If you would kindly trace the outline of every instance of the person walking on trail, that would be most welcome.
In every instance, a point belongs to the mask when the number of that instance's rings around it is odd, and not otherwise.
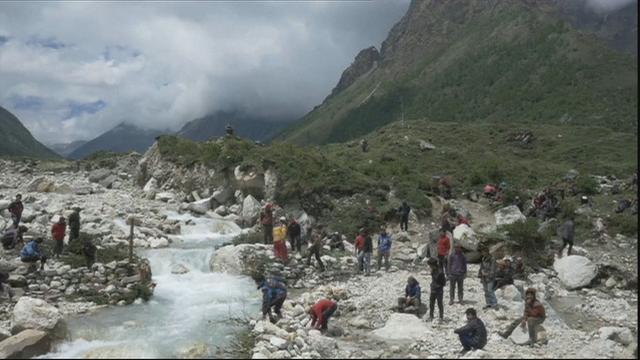
[[[429,311],[429,321],[433,321],[433,316],[436,303],[437,302],[439,313],[439,317],[440,321],[444,321],[444,310],[443,301],[444,287],[446,284],[446,278],[440,266],[435,259],[429,259],[427,263],[430,268],[432,278],[430,286],[431,294],[430,292]]]
[[[399,312],[405,312],[405,309],[412,306],[414,307],[417,315],[419,315],[419,310],[421,303],[421,289],[419,283],[413,276],[409,276],[405,290],[405,297],[398,297],[398,306]]]
[[[268,245],[273,242],[273,216],[272,205],[271,203],[267,203],[261,212],[260,216],[260,220],[263,229],[264,243]]]
[[[21,261],[25,263],[29,263],[34,264],[38,261],[40,261],[40,270],[43,270],[46,262],[47,258],[44,254],[40,248],[41,243],[42,245],[43,239],[41,238],[36,238],[36,239],[29,241],[22,249],[20,253]]]
[[[517,327],[519,324],[525,331],[528,327],[529,339],[524,345],[528,345],[533,346],[537,340],[537,327],[543,323],[546,318],[545,308],[536,298],[536,289],[532,288],[528,288],[525,293],[526,300],[525,301],[525,306],[523,316],[513,321],[504,332],[499,332],[499,335],[506,339],[508,338]]]
[[[9,212],[11,216],[12,223],[14,228],[18,228],[24,208],[24,206],[21,200],[22,200],[22,196],[21,194],[17,194],[14,201],[9,204],[8,209]]]
[[[314,256],[317,262],[321,272],[323,272],[325,269],[324,265],[321,259],[321,253],[323,246],[323,236],[317,231],[313,231],[311,237],[311,241],[309,244],[307,251],[306,262],[307,266],[311,266],[311,257]]]
[[[451,243],[448,235],[444,231],[440,231],[440,234],[437,245],[437,252],[438,264],[441,268],[443,272],[448,273],[447,261],[451,247]]]
[[[80,225],[80,214],[81,209],[78,205],[73,208],[74,211],[70,214],[68,220],[69,230],[69,244],[71,244],[74,240],[79,239]]]
[[[51,231],[52,237],[55,243],[54,253],[57,258],[62,254],[64,243],[64,239],[67,225],[63,216],[60,216],[57,222],[52,225]]]
[[[403,201],[402,204],[398,210],[398,212],[401,218],[400,225],[401,230],[408,231],[408,224],[409,216],[411,209],[409,205],[408,205],[406,201]]]
[[[460,304],[463,304],[463,282],[467,272],[467,261],[465,256],[462,251],[462,247],[460,245],[456,245],[453,253],[449,256],[448,265],[448,271],[447,271],[450,287],[450,300],[449,305],[453,305],[456,285],[458,290],[458,300]]]
[[[287,233],[286,218],[281,216],[279,225],[273,229],[273,241],[274,251],[275,257],[285,264],[288,260],[288,256],[286,242]]]
[[[567,255],[571,255],[573,244],[575,233],[575,225],[573,217],[571,217],[561,226],[560,233],[562,241],[562,245],[558,252],[558,257],[562,257],[562,252],[568,244],[568,248]]]
[[[272,314],[272,308],[278,318],[282,318],[281,308],[287,296],[287,289],[286,287],[280,278],[272,277],[264,280],[258,285],[258,289],[262,291],[263,295],[262,306],[263,321],[268,317],[271,322],[275,324],[276,320]]]
[[[14,249],[18,243],[23,243],[23,234],[27,232],[28,228],[23,225],[21,225],[16,228],[14,227],[10,227],[6,230],[2,236],[1,241],[4,249],[7,250]]]
[[[387,233],[386,229],[382,228],[380,236],[379,234],[378,242],[377,265],[377,269],[379,270],[381,269],[382,259],[384,258],[385,265],[385,269],[388,271],[390,267],[389,259],[390,255],[390,251],[392,243],[391,237]]]
[[[310,307],[307,311],[311,318],[311,326],[316,329],[321,330],[321,332],[325,332],[328,328],[328,322],[330,318],[334,313],[337,309],[338,306],[336,302],[328,299],[320,299],[317,303]]]
[[[454,330],[454,333],[458,335],[463,349],[460,353],[463,354],[471,350],[483,349],[487,342],[487,331],[483,322],[477,316],[476,310],[472,308],[469,308],[465,311],[467,322],[464,326]]]
[[[495,308],[497,305],[497,299],[495,294],[496,262],[495,258],[490,253],[487,245],[483,244],[480,248],[482,256],[480,268],[478,277],[479,277],[483,287],[486,304],[482,309]]]
[[[301,229],[300,225],[294,217],[289,224],[288,229],[288,233],[290,241],[292,251],[296,251],[301,254],[302,248]]]

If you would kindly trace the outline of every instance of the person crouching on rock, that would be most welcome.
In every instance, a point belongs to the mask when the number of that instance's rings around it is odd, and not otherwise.
[[[37,238],[28,242],[22,249],[20,253],[21,261],[25,263],[29,263],[34,264],[38,261],[41,263],[40,270],[44,270],[44,265],[47,259],[40,248],[40,244],[42,244],[43,240],[42,238]]]
[[[537,327],[543,323],[546,317],[544,306],[536,299],[536,289],[532,288],[528,288],[525,293],[526,298],[523,316],[513,321],[505,331],[498,334],[504,338],[508,338],[519,324],[525,330],[528,326],[529,340],[524,345],[528,345],[532,346],[537,340]]]
[[[307,312],[310,316],[312,321],[311,326],[316,329],[321,330],[322,333],[328,329],[328,322],[329,318],[333,315],[337,308],[337,303],[329,299],[322,299],[308,309]]]
[[[418,315],[421,303],[421,289],[419,283],[413,276],[409,276],[405,290],[405,296],[398,298],[398,304],[399,312],[404,312],[406,308],[411,306],[415,307],[416,315]]]
[[[477,316],[476,310],[472,308],[468,308],[465,312],[467,320],[467,324],[460,328],[454,330],[454,333],[458,334],[461,343],[463,347],[462,355],[470,350],[481,349],[487,344],[487,332],[484,324]]]
[[[263,281],[258,285],[258,289],[263,292],[262,308],[263,320],[265,320],[268,315],[270,321],[274,323],[277,321],[273,316],[271,311],[272,307],[278,318],[282,317],[281,309],[287,296],[287,289],[283,282],[280,279],[272,277]]]
[[[288,256],[286,243],[287,231],[286,219],[284,216],[280,218],[280,224],[273,229],[273,237],[274,251],[275,257],[284,263],[288,262]]]
[[[21,225],[16,228],[12,226],[8,228],[2,236],[1,241],[4,249],[7,250],[14,249],[18,243],[23,243],[23,234],[27,232],[28,228],[23,225]]]

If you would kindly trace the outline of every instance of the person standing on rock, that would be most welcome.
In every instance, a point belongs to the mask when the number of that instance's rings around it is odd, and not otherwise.
[[[17,194],[14,201],[9,204],[8,209],[11,215],[12,223],[14,228],[18,228],[24,208],[23,204],[21,200],[22,199],[22,195],[21,194]]]
[[[494,257],[490,254],[488,246],[485,244],[481,244],[480,249],[482,256],[481,263],[478,275],[483,286],[484,293],[486,304],[483,309],[493,308],[497,306],[497,299],[495,295],[496,261]]]
[[[401,218],[400,225],[401,230],[406,231],[408,231],[408,224],[409,216],[411,209],[409,205],[408,205],[406,201],[403,201],[402,204],[398,210],[398,212]]]
[[[271,203],[267,203],[264,208],[261,212],[260,217],[260,221],[262,225],[263,229],[264,243],[268,245],[273,242],[273,216],[272,205]]]
[[[292,251],[296,251],[301,254],[302,248],[301,229],[300,225],[294,217],[289,224],[288,229],[288,233],[290,241]]]
[[[363,261],[364,263],[364,251],[365,235],[364,228],[361,228],[356,238],[354,244],[354,250],[357,261],[357,273],[363,272],[364,268]]]
[[[437,244],[438,264],[443,272],[447,273],[448,271],[447,261],[449,253],[451,246],[450,240],[448,236],[445,232],[441,230],[439,239]]]
[[[574,237],[575,233],[575,225],[573,217],[570,217],[562,226],[560,230],[561,238],[563,243],[558,253],[558,257],[562,257],[562,252],[564,248],[568,245],[568,250],[567,255],[571,255],[573,244]]]
[[[311,237],[307,252],[306,262],[307,266],[311,266],[311,257],[314,256],[320,268],[320,270],[322,273],[325,269],[324,265],[321,259],[321,253],[323,246],[323,236],[317,231],[313,231]]]
[[[21,261],[25,263],[30,263],[35,264],[38,260],[41,263],[40,270],[43,270],[47,257],[45,256],[40,248],[40,244],[42,244],[43,240],[42,238],[36,238],[36,239],[29,241],[22,249],[20,253]]]
[[[463,282],[467,272],[467,261],[460,245],[456,245],[453,253],[449,256],[447,273],[448,275],[450,287],[450,300],[449,305],[453,305],[456,285],[457,286],[459,303],[463,305]]]
[[[75,206],[72,213],[69,215],[68,222],[70,231],[69,232],[69,244],[70,244],[77,239],[79,239],[80,227],[80,215],[79,213],[81,209],[79,206]]]
[[[468,308],[465,312],[467,320],[467,324],[464,326],[454,330],[454,333],[458,335],[463,349],[461,352],[463,354],[471,350],[479,349],[483,349],[487,342],[487,332],[484,324],[477,316],[476,310],[472,308]]]
[[[14,249],[18,243],[23,243],[23,234],[27,232],[28,228],[23,225],[21,225],[16,228],[14,227],[9,227],[5,232],[2,237],[1,241],[4,249],[7,250]]]
[[[406,308],[411,306],[415,307],[417,316],[419,313],[421,302],[421,289],[419,283],[413,276],[409,276],[405,290],[405,296],[398,298],[398,306],[399,312],[404,312]]]
[[[429,313],[429,321],[433,320],[434,311],[436,303],[437,302],[439,313],[439,317],[440,321],[444,321],[444,310],[443,301],[444,287],[446,284],[446,278],[443,272],[441,267],[435,259],[429,259],[427,263],[430,268],[432,278],[430,287],[431,293],[430,292]]]
[[[528,345],[533,346],[537,340],[537,327],[543,323],[546,318],[546,315],[544,307],[536,298],[536,289],[532,288],[528,288],[525,293],[526,298],[524,312],[523,316],[513,321],[504,332],[499,332],[499,335],[505,339],[509,337],[519,324],[523,330],[528,328],[529,336],[529,341],[522,345]]]
[[[288,262],[288,256],[286,242],[287,232],[286,219],[284,216],[280,218],[280,225],[273,229],[273,240],[275,257],[284,263]]]
[[[310,307],[307,311],[311,318],[311,326],[316,329],[320,330],[321,332],[325,332],[328,328],[328,323],[329,319],[334,313],[337,309],[338,306],[337,303],[329,299],[320,299],[317,303]]]
[[[381,233],[378,238],[378,242],[377,265],[377,270],[381,270],[382,260],[384,258],[385,265],[385,269],[388,271],[390,267],[390,261],[389,263],[390,254],[390,250],[392,245],[392,241],[385,228],[382,228]]]
[[[63,216],[60,216],[57,222],[52,225],[51,231],[52,237],[55,243],[54,253],[57,258],[62,254],[64,243],[64,239],[67,225]]]

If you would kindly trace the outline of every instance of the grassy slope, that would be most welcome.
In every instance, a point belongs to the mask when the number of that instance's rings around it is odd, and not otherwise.
[[[285,132],[280,138],[301,144],[345,141],[365,134],[400,118],[402,98],[406,118],[436,121],[519,123],[534,124],[540,123],[560,124],[561,119],[571,124],[605,126],[616,130],[631,131],[637,129],[637,63],[631,56],[612,51],[594,37],[581,34],[562,22],[527,8],[517,2],[502,2],[490,12],[486,11],[473,15],[465,24],[450,24],[450,30],[442,40],[430,49],[415,49],[423,52],[412,60],[392,58],[365,78],[360,79],[350,87],[305,116],[303,121]],[[361,103],[379,83],[378,91],[365,102]],[[406,52],[396,56],[408,57]],[[436,14],[445,18],[446,13]]]
[[[31,134],[20,122],[14,115],[4,108],[0,107],[0,156],[23,157],[21,156],[31,157],[53,159],[57,159],[61,157],[45,146],[36,140]]]

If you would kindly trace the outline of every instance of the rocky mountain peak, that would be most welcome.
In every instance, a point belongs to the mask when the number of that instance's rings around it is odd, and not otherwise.
[[[375,67],[380,58],[380,52],[373,46],[362,50],[358,53],[353,62],[342,74],[338,83],[332,91],[330,97],[345,89],[355,82],[360,77],[368,72]]]

